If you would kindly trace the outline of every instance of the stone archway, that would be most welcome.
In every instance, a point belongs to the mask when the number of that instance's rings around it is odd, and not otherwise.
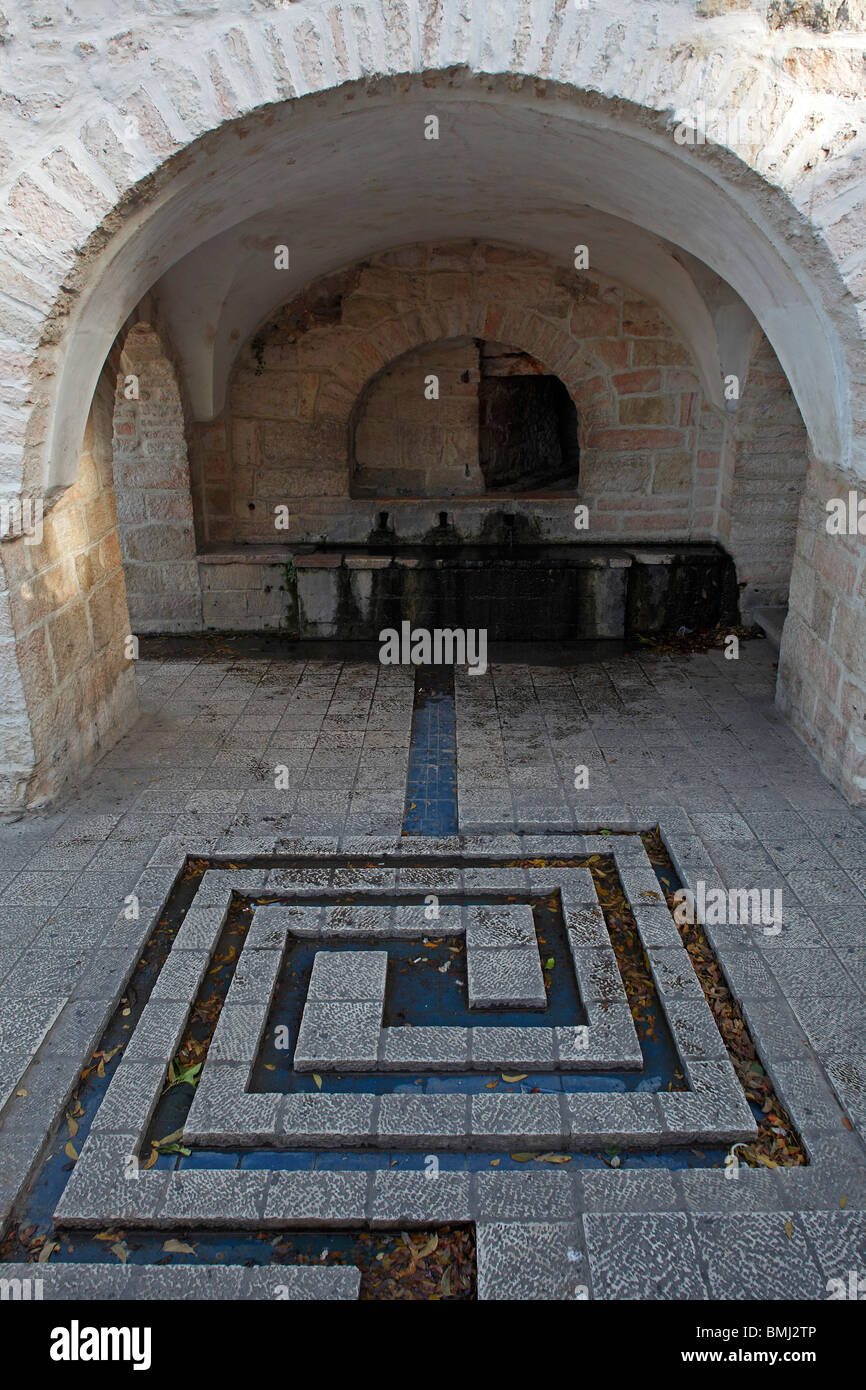
[[[866,689],[863,548],[847,537],[831,550],[812,544],[827,496],[844,495],[866,472],[857,302],[863,286],[855,165],[840,159],[854,137],[845,99],[827,100],[819,123],[811,118],[815,74],[784,32],[768,63],[763,19],[749,29],[736,14],[703,18],[670,3],[643,17],[559,6],[534,27],[481,15],[467,22],[455,0],[430,12],[415,3],[343,14],[271,13],[230,20],[207,16],[184,20],[185,50],[174,26],[154,21],[145,44],[126,34],[107,37],[117,74],[109,80],[85,43],[81,83],[52,128],[32,124],[26,60],[20,60],[21,140],[7,165],[8,215],[4,254],[14,290],[2,313],[9,357],[3,495],[42,492],[51,506],[75,478],[88,409],[111,341],[143,293],[206,240],[223,245],[224,259],[213,263],[214,293],[225,306],[235,303],[239,245],[272,259],[275,229],[261,215],[273,202],[274,170],[290,171],[291,197],[276,219],[294,241],[299,283],[374,246],[397,216],[407,239],[438,218],[436,233],[491,234],[523,237],[563,257],[579,236],[581,206],[597,209],[596,240],[613,246],[619,227],[643,228],[647,238],[665,239],[722,276],[755,312],[790,382],[808,429],[813,454],[794,567],[794,598],[783,651],[780,699],[797,727],[822,750],[826,769],[859,800],[866,791],[866,748],[850,717]],[[757,152],[750,131],[729,130],[700,148],[673,139],[696,90],[707,108],[730,106],[729,73],[745,69],[752,84],[748,110],[770,115],[772,128]],[[367,179],[364,151],[389,150],[367,215],[355,221],[340,214],[356,200],[352,178]],[[26,720],[34,697],[12,640],[1,649],[14,718]],[[199,376],[217,384],[231,355],[231,316],[216,324]],[[430,169],[419,156],[442,152],[442,130],[459,141],[463,159]],[[441,145],[433,152],[419,143],[431,102],[437,106]],[[523,189],[520,211],[502,216],[505,170]],[[181,52],[211,51],[212,63],[188,67]],[[45,757],[34,755],[31,786],[45,774]],[[821,51],[832,64],[836,34],[830,32]],[[655,275],[649,255],[634,274]],[[627,259],[630,243],[624,232],[617,254]]]

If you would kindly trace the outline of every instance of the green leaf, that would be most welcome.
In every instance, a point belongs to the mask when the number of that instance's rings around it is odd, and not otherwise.
[[[185,1084],[195,1085],[199,1073],[203,1064],[199,1062],[184,1069],[176,1074],[176,1084]]]

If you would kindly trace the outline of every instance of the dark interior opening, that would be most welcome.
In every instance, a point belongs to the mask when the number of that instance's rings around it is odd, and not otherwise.
[[[564,384],[553,375],[482,376],[479,385],[479,463],[487,490],[529,490],[543,488],[564,479],[577,482],[579,459],[577,411]]]

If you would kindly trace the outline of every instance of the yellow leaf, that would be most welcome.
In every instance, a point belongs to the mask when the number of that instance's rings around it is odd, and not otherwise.
[[[77,1160],[78,1154],[75,1148],[71,1142],[67,1142],[64,1149],[65,1155],[73,1160]]]
[[[39,1254],[37,1262],[42,1263],[47,1262],[51,1255],[60,1248],[59,1243],[46,1240],[43,1244]]]
[[[67,1116],[67,1122],[69,1137],[72,1138],[78,1133],[79,1126],[76,1120],[72,1116]]]
[[[528,1153],[511,1153],[510,1157],[513,1161],[520,1162],[525,1162],[532,1161],[535,1156],[532,1152]]]
[[[128,1253],[124,1246],[119,1243],[115,1243],[109,1247],[109,1248],[124,1265],[127,1261]]]
[[[163,1251],[170,1253],[182,1253],[195,1254],[194,1248],[188,1244],[173,1238],[164,1242],[163,1247]]]
[[[499,1165],[501,1161],[500,1159],[495,1159],[490,1161],[490,1166],[499,1166]]]
[[[571,1161],[571,1155],[567,1154],[547,1153],[538,1156],[538,1161],[559,1164],[567,1163]]]
[[[263,1064],[265,1065],[265,1069],[273,1071],[276,1069],[274,1064]]]
[[[786,1234],[789,1240],[793,1238],[793,1224],[791,1220],[786,1220],[784,1228]]]
[[[15,1093],[17,1097],[27,1098],[28,1092],[25,1087],[20,1087],[22,1088],[17,1089]]]
[[[494,1089],[499,1085],[498,1080],[494,1080],[486,1084],[486,1089]]]
[[[508,1074],[502,1073],[502,1080],[508,1083],[516,1083],[526,1079],[527,1074]]]
[[[319,1090],[323,1089],[322,1088],[322,1079],[320,1075],[313,1073],[313,1078],[314,1082]]]
[[[152,1147],[150,1154],[147,1160],[143,1162],[139,1162],[139,1167],[142,1169],[149,1169],[157,1162],[159,1155],[157,1149]]]
[[[157,1148],[169,1145],[178,1141],[182,1138],[183,1132],[182,1128],[175,1131],[159,1140],[155,1141],[155,1146]]]
[[[847,1205],[847,1195],[843,1195],[843,1196],[840,1200],[840,1208],[844,1209]]]

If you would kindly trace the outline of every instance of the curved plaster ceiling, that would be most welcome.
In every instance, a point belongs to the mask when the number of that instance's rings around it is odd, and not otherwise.
[[[311,279],[346,264],[332,261],[337,239],[314,251],[305,230],[298,233],[291,208],[271,210],[237,225],[184,258],[155,287],[161,314],[177,353],[193,415],[205,421],[221,412],[232,367],[240,347],[269,314]],[[510,206],[494,217],[489,210],[463,208],[456,217],[431,207],[428,213],[416,202],[409,215],[397,220],[388,198],[379,226],[370,221],[365,248],[345,246],[349,261],[392,247],[388,232],[398,229],[398,244],[468,236],[528,247],[546,254],[568,269],[575,244],[589,247],[591,269],[629,286],[644,298],[657,303],[691,349],[708,399],[719,407],[724,404],[719,341],[711,313],[689,272],[673,256],[671,247],[639,228],[586,207],[568,213],[554,209],[526,212]],[[303,278],[274,268],[274,248],[281,243],[290,247],[290,270],[301,261]],[[743,331],[750,340],[755,320],[747,311],[743,318]],[[729,288],[728,298],[743,305]]]
[[[170,317],[196,413],[207,419],[218,407],[231,360],[244,338],[269,311],[317,277],[388,247],[418,241],[475,237],[530,246],[570,265],[574,244],[589,243],[591,264],[656,300],[692,346],[712,400],[720,400],[721,352],[738,356],[749,322],[737,295],[762,326],[785,369],[817,453],[838,460],[845,456],[848,414],[847,379],[842,347],[819,283],[796,244],[805,229],[790,204],[740,166],[738,179],[723,178],[716,163],[676,144],[670,134],[606,105],[481,87],[448,88],[428,78],[380,90],[341,89],[274,107],[223,128],[188,147],[94,262],[88,285],[73,306],[52,428],[52,482],[63,486],[74,478],[89,401],[113,339],[142,296],[161,280],[160,306]],[[692,258],[726,282],[709,296]],[[272,255],[277,242],[290,246],[291,268],[275,272]],[[440,140],[423,139],[424,116],[432,110],[440,117]]]

